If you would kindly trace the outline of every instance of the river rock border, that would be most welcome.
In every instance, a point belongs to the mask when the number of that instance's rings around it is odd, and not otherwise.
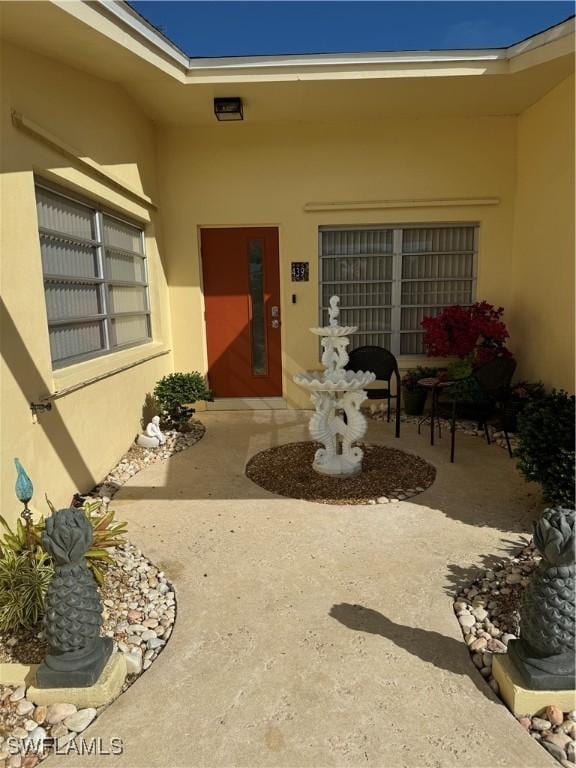
[[[133,444],[102,482],[94,488],[92,494],[112,498],[122,485],[128,480],[142,470],[156,463],[163,461],[195,444],[205,435],[206,428],[199,420],[190,420],[187,431],[181,432],[174,430],[165,430],[166,443],[158,448],[146,448]]]
[[[115,640],[115,650],[124,654],[128,673],[122,692],[128,688],[156,659],[171,635],[176,616],[176,596],[173,588],[162,571],[147,559],[139,549],[128,542],[112,551],[113,562],[106,566],[104,585],[100,590],[103,604],[103,633]],[[0,685],[0,768],[33,768],[55,749],[60,754],[78,754],[75,741],[107,706],[80,709],[64,701],[47,706],[36,706],[26,698],[26,686]],[[88,495],[104,497],[105,506],[124,483],[147,466],[165,460],[198,442],[205,433],[205,426],[194,419],[186,432],[166,431],[166,444],[157,449],[146,449],[134,444],[102,482]],[[17,637],[2,638],[6,652],[17,662]],[[19,753],[12,753],[16,744]]]
[[[459,591],[453,606],[475,668],[495,693],[499,694],[498,684],[492,674],[493,654],[506,653],[508,642],[519,636],[519,616],[518,609],[522,592],[527,585],[532,572],[538,565],[540,558],[533,546],[529,543],[516,556],[485,571],[468,586]],[[517,718],[520,725],[566,768],[573,768],[576,763],[576,711],[564,712],[553,704],[532,716],[524,716]]]
[[[174,590],[164,574],[154,565],[133,544],[127,543],[113,551],[114,562],[106,567],[105,584],[101,591],[103,603],[103,630],[105,635],[115,640],[115,650],[124,653],[128,673],[122,692],[128,688],[153,662],[164,647],[172,632],[176,616],[176,598]],[[98,708],[85,708],[78,710],[76,706],[63,701],[47,706],[36,706],[26,698],[26,686],[5,686],[0,686],[0,768],[32,768],[49,755],[53,746],[61,754],[76,754],[72,740],[84,731],[109,704]],[[16,745],[20,748],[21,754],[10,754]],[[9,639],[6,646],[15,648]]]

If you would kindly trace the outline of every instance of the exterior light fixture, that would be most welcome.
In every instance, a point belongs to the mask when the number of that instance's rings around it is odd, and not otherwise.
[[[218,121],[239,121],[243,120],[243,110],[242,99],[239,97],[226,97],[218,98],[218,97],[214,99],[214,112]]]

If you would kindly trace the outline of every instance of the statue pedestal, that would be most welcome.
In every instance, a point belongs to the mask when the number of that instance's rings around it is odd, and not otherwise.
[[[158,438],[148,436],[144,434],[139,434],[136,441],[136,444],[141,447],[148,448],[157,448],[160,446],[160,442]]]
[[[503,700],[516,717],[527,715],[531,716],[551,705],[556,705],[564,712],[576,709],[576,691],[564,690],[534,690],[525,688],[520,674],[512,660],[507,654],[494,654],[492,670],[494,677],[498,683]]]
[[[324,475],[342,477],[351,476],[360,472],[362,468],[361,458],[355,461],[354,457],[350,458],[340,454],[318,461],[313,461],[313,469],[317,472]]]
[[[39,687],[46,688],[69,687],[89,687],[96,684],[113,652],[114,642],[111,637],[97,637],[84,648],[64,653],[53,653],[49,650],[44,660],[40,665],[36,673],[36,682]]]
[[[94,685],[86,687],[74,688],[75,687],[39,688],[33,683],[27,690],[26,697],[36,705],[49,705],[55,703],[64,702],[75,705],[79,708],[98,707],[108,703],[117,698],[121,692],[127,673],[126,663],[123,653],[116,652],[111,655],[98,679]]]

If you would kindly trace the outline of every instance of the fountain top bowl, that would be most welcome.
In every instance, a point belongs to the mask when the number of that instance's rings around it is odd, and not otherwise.
[[[357,331],[357,326],[344,326],[334,325],[336,326],[314,327],[309,329],[311,333],[321,337],[338,337],[349,336]]]

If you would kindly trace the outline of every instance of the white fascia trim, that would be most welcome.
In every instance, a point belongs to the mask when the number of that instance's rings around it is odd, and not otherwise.
[[[506,49],[508,59],[510,60],[529,51],[560,39],[574,33],[576,26],[576,18],[570,18],[564,22],[513,45]]]
[[[374,65],[408,63],[440,63],[482,61],[494,61],[506,59],[506,50],[485,50],[422,51],[374,52],[331,54],[311,54],[303,55],[291,54],[268,56],[227,57],[219,58],[190,59],[190,70],[217,69],[238,69],[290,67],[345,66]]]
[[[574,33],[575,19],[570,19],[507,48],[491,49],[470,49],[439,51],[411,51],[328,54],[291,54],[267,56],[249,56],[210,58],[190,58],[147,23],[122,0],[94,0],[89,4],[93,7],[100,6],[103,11],[114,16],[136,34],[147,41],[180,66],[186,68],[188,75],[209,69],[229,70],[301,67],[321,67],[399,64],[438,63],[483,61],[488,62],[510,60],[520,55]]]
[[[176,45],[171,43],[150,25],[145,24],[137,13],[130,8],[123,0],[95,0],[95,2],[90,2],[90,6],[101,6],[104,11],[113,16],[127,26],[135,33],[170,58],[181,67],[188,69],[190,60]]]

